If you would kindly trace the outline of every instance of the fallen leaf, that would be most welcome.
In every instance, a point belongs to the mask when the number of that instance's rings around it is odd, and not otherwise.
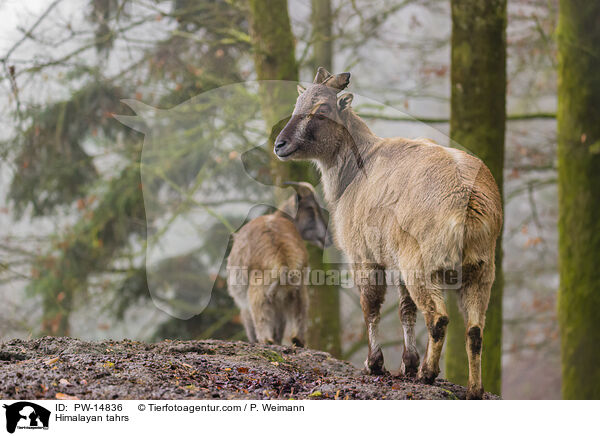
[[[322,392],[317,390],[318,391],[315,391],[310,394],[309,393],[309,397],[320,397],[322,396]]]
[[[49,366],[59,361],[59,357],[54,357],[56,358],[49,359],[43,363]]]
[[[67,380],[68,379],[62,378],[59,380],[59,384],[64,386],[68,386],[72,384]]]
[[[62,393],[56,393],[56,399],[63,400],[78,400],[80,399],[76,396],[74,396]]]
[[[238,367],[237,370],[240,373],[244,373],[244,374],[249,372],[249,369],[245,367]]]

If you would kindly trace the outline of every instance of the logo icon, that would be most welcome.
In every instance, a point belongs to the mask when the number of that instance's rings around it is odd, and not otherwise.
[[[14,433],[17,428],[22,429],[48,429],[50,416],[51,412],[45,408],[34,403],[25,401],[21,401],[8,405],[2,405],[6,410],[6,428],[9,433]]]

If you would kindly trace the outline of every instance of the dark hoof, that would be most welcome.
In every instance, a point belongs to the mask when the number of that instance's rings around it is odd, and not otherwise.
[[[432,374],[427,374],[423,375],[420,375],[417,377],[417,381],[423,384],[432,385],[434,382],[436,378],[436,376]]]
[[[386,376],[390,375],[390,373],[385,367],[368,369],[370,368],[366,367],[362,370],[365,375],[378,376]]]
[[[418,366],[408,366],[403,362],[401,365],[400,371],[400,375],[406,377],[412,378],[416,378],[418,373]]]
[[[367,360],[365,362],[365,369],[367,374],[372,375],[386,375],[390,373],[385,369],[384,365],[383,352],[379,349],[368,356]]]
[[[483,397],[484,391],[483,387],[482,387],[478,389],[474,388],[469,388],[467,391],[466,399],[469,400],[481,400]]]
[[[439,371],[436,372],[431,370],[426,367],[422,367],[419,371],[417,378],[418,381],[425,384],[433,384],[436,378],[439,373]]]
[[[401,375],[413,378],[417,376],[420,358],[418,352],[410,352],[405,349],[403,352],[401,368]]]
[[[291,341],[294,346],[304,348],[304,345],[302,341],[296,337],[293,337]]]

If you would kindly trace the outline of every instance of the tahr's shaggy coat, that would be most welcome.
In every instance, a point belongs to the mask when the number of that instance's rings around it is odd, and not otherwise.
[[[312,186],[307,183],[293,184],[298,194],[291,197],[275,213],[258,217],[243,226],[234,236],[234,241],[228,260],[228,290],[239,308],[249,341],[254,342],[282,344],[287,327],[292,344],[303,347],[305,340],[308,304],[308,294],[303,275],[308,265],[308,255],[304,241],[308,241],[322,247],[327,243],[327,224],[324,220]]]
[[[349,84],[350,73],[332,75],[320,67],[313,84],[305,89],[299,86],[299,96],[291,118],[276,140],[275,153],[282,160],[313,160],[321,171],[325,194],[332,216],[335,240],[353,265],[368,333],[369,349],[366,367],[372,374],[384,371],[383,356],[378,340],[378,326],[386,285],[381,279],[383,270],[397,270],[403,279],[399,286],[401,319],[404,331],[403,371],[407,374],[416,374],[421,380],[431,383],[439,373],[439,361],[449,320],[444,301],[443,291],[450,288],[457,289],[466,325],[466,346],[469,363],[468,398],[481,398],[483,391],[481,379],[481,353],[485,317],[495,272],[494,257],[496,241],[502,228],[502,206],[499,191],[490,171],[478,158],[460,150],[444,147],[425,139],[377,138],[351,108],[352,94],[336,95]],[[417,308],[423,312],[429,334],[427,349],[421,365],[415,343],[414,328]]]

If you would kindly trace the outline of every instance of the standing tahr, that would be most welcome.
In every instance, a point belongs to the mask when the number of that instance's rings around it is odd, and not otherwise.
[[[357,275],[380,278],[382,271],[392,269],[400,272],[403,279],[400,285],[400,316],[404,331],[403,371],[431,384],[439,373],[439,361],[449,320],[444,301],[445,275],[447,271],[460,271],[459,299],[466,326],[466,346],[469,364],[468,399],[481,398],[484,392],[481,379],[481,355],[485,317],[495,273],[495,245],[502,228],[502,206],[499,191],[491,172],[479,159],[462,151],[444,147],[424,139],[382,138],[375,136],[351,108],[352,94],[337,95],[349,84],[350,73],[333,75],[320,67],[313,83],[305,89],[299,86],[299,96],[291,118],[276,140],[274,151],[281,160],[310,160],[315,162],[321,172],[325,195],[332,215],[335,241],[348,257]],[[383,355],[378,340],[378,325],[387,283],[375,280],[357,282],[368,335],[369,349],[365,367],[371,374],[384,372]],[[427,349],[420,368],[414,329],[417,308],[423,313],[429,333]]]

